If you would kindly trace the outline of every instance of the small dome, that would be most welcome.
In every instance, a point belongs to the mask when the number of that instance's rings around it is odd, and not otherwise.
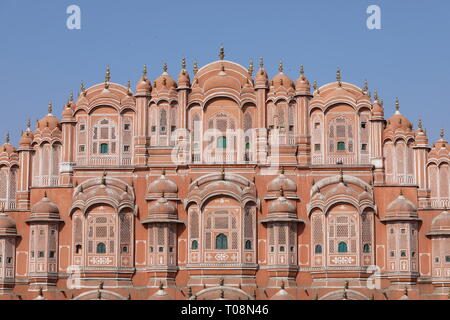
[[[1,212],[0,215],[0,229],[14,229],[16,228],[16,224],[15,222],[10,216],[3,212]]]
[[[310,91],[310,84],[308,79],[303,75],[301,75],[296,81],[295,87],[296,91],[301,92],[305,92],[309,93]]]
[[[375,100],[375,102],[373,104],[372,110],[372,114],[375,116],[383,117],[384,115],[384,109],[378,101],[379,100]]]
[[[391,131],[411,131],[412,129],[412,125],[408,119],[400,113],[399,108],[399,102],[397,98],[396,101],[396,111],[394,115],[388,119],[387,123],[386,130]]]
[[[5,152],[9,154],[14,153],[16,152],[16,148],[7,142],[8,143],[3,144],[0,148],[0,153],[1,153]]]
[[[165,172],[163,172],[161,176],[156,180],[151,183],[150,184],[148,190],[149,193],[157,193],[161,194],[163,193],[167,194],[172,193],[177,193],[178,189],[176,184],[165,176]]]
[[[62,118],[71,118],[73,115],[73,109],[69,106],[71,105],[66,105],[64,108],[62,115]]]
[[[178,77],[178,87],[190,87],[190,80],[189,73],[183,68],[180,73]]]
[[[169,202],[166,198],[162,197],[160,199],[155,202],[157,203],[152,204],[149,208],[149,215],[156,214],[172,215],[176,213],[176,207]]]
[[[288,200],[282,195],[279,198],[274,201],[269,205],[268,212],[269,214],[274,213],[296,213],[296,207],[292,202]]]
[[[277,192],[281,189],[286,192],[295,192],[297,191],[297,187],[294,181],[293,181],[285,176],[283,170],[279,175],[279,176],[274,179],[269,183],[267,188],[269,193],[270,192]]]
[[[391,217],[402,218],[413,218],[417,217],[417,209],[415,205],[409,200],[404,197],[402,193],[400,193],[400,195],[387,206],[386,213],[387,218]]]
[[[165,89],[174,89],[178,86],[177,85],[175,81],[167,72],[167,65],[165,64],[164,63],[163,72],[155,81],[155,88],[159,91]]]
[[[48,199],[46,195],[44,195],[44,196],[39,202],[32,206],[31,211],[32,215],[37,214],[55,214],[59,215],[59,210],[56,204],[50,200]]]
[[[140,92],[144,91],[145,92],[150,92],[152,88],[151,85],[150,81],[146,78],[141,78],[138,82],[136,88],[136,92],[140,91]]]
[[[20,140],[19,143],[20,146],[26,146],[24,147],[31,145],[31,144],[33,140],[33,134],[31,130],[27,129],[28,130],[24,131]]]
[[[271,81],[271,82],[275,88],[277,88],[281,86],[288,88],[290,88],[294,87],[293,82],[291,79],[282,72],[281,72],[275,76]]]
[[[255,79],[255,85],[258,87],[267,87],[268,85],[268,76],[266,71],[262,68],[257,71]]]
[[[432,220],[430,234],[439,235],[450,235],[450,213],[446,210],[442,212]]]

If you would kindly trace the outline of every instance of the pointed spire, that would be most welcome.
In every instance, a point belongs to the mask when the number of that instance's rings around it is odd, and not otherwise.
[[[260,68],[263,69],[264,65],[263,58],[261,55],[260,60]]]
[[[51,114],[52,112],[52,104],[51,100],[48,104],[48,113]]]
[[[422,129],[422,121],[420,118],[418,121],[418,127],[421,131]]]
[[[279,72],[282,73],[283,71],[283,64],[281,60],[280,59],[279,66]]]
[[[86,95],[86,91],[84,85],[84,84],[82,81],[80,85],[81,94],[84,96]]]
[[[440,138],[443,139],[444,139],[444,128],[441,128],[440,131]]]
[[[374,93],[374,100],[377,101],[378,101],[379,98],[377,90],[375,90]]]
[[[186,60],[184,56],[182,59],[182,61],[181,65],[183,70],[186,69]]]
[[[198,65],[197,61],[194,61],[193,66],[193,70],[194,76],[198,71]]]
[[[69,102],[73,102],[73,92],[71,92],[69,98]]]
[[[396,113],[399,113],[399,99],[400,98],[396,97],[395,104]]]
[[[225,55],[224,52],[224,48],[223,44],[220,48],[219,56],[220,60],[224,60]]]
[[[146,64],[144,64],[142,74],[142,79],[146,80],[145,79],[147,78],[147,68]]]
[[[10,138],[10,136],[8,132],[6,135],[5,142],[6,140],[6,144],[9,144]]]
[[[27,124],[27,129],[30,129],[31,125],[31,119],[28,119]]]
[[[107,66],[105,78],[105,88],[107,89],[109,88],[109,84],[111,77],[110,71],[110,67],[108,66]]]
[[[163,72],[166,73],[167,71],[167,65],[166,61],[163,65]]]
[[[318,91],[317,80],[314,80],[313,85],[314,91]]]
[[[302,63],[300,66],[300,71],[299,71],[303,79],[304,77],[304,67]]]
[[[131,85],[130,80],[128,80],[127,83],[127,93],[130,97],[132,94],[130,89]]]
[[[253,75],[253,60],[250,60],[249,67],[248,71],[250,75]]]
[[[342,85],[341,80],[341,71],[339,67],[338,66],[336,73],[336,81],[337,81],[339,86],[341,86]]]

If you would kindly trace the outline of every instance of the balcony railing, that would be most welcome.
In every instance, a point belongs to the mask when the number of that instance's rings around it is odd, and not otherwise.
[[[6,210],[12,210],[16,209],[16,202],[14,200],[10,200],[0,199],[0,207],[5,209]]]
[[[449,208],[450,206],[450,199],[446,198],[442,198],[438,199],[434,198],[431,198],[431,207],[436,208]]]
[[[58,185],[59,176],[37,176],[35,177],[33,177],[33,186],[54,186]]]

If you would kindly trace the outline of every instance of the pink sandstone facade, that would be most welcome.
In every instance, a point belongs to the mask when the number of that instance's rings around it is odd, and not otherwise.
[[[383,104],[376,94],[371,98],[367,85],[362,88],[342,81],[339,69],[336,81],[313,89],[302,71],[295,83],[281,71],[270,80],[262,63],[256,72],[224,59],[223,50],[219,59],[198,69],[195,63],[191,82],[184,60],[177,82],[165,71],[152,83],[144,70],[134,93],[129,87],[111,82],[108,68],[105,82],[85,89],[83,85],[76,101],[71,98],[63,108],[61,121],[54,116],[50,105],[48,114],[37,122],[34,132],[28,124],[17,149],[7,141],[0,149],[0,299],[390,299],[448,299],[450,287],[450,213],[446,211],[450,198],[450,147],[443,137],[431,146],[420,122],[417,131],[400,111],[397,99],[395,114],[385,121]]]

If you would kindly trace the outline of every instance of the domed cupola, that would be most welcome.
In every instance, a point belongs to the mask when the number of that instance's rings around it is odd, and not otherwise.
[[[293,82],[288,76],[283,73],[283,65],[281,61],[280,60],[279,68],[279,72],[276,76],[272,78],[271,82],[271,86],[273,86],[273,90],[277,91],[282,87],[286,88],[287,89],[292,88],[294,87]]]
[[[23,133],[19,142],[20,149],[21,148],[26,148],[30,146],[32,142],[34,137],[33,133],[30,128],[31,122],[30,124],[30,120],[28,120],[27,128]]]
[[[375,118],[382,119],[384,116],[384,109],[382,105],[382,103],[379,99],[378,93],[379,92],[375,91],[374,96],[374,101],[372,105],[372,111],[371,109],[372,117]]]
[[[268,209],[268,213],[271,214],[296,214],[296,206],[290,201],[285,198],[283,188],[280,188],[279,195],[279,197],[275,200],[271,202]]]
[[[167,178],[165,174],[165,170],[163,170],[160,177],[151,183],[149,184],[148,189],[147,197],[156,198],[158,198],[164,194],[166,198],[176,198],[178,190],[177,186],[174,182]]]
[[[237,79],[227,72],[224,63],[221,63],[220,70],[218,74],[205,81],[204,86],[203,84],[203,89],[205,93],[210,90],[218,88],[224,88],[231,89],[240,93],[241,89],[241,84],[238,79]]]
[[[0,148],[0,154],[5,153],[9,156],[8,157],[12,154],[15,154],[16,152],[16,148],[9,143],[10,142],[9,133],[6,136],[5,142]]]
[[[432,220],[430,231],[426,234],[429,236],[450,236],[450,214],[447,209],[443,209],[445,210],[442,212]]]
[[[268,86],[268,75],[264,68],[263,59],[264,58],[260,57],[260,68],[257,72],[255,78],[255,88],[267,88]]]
[[[8,215],[4,212],[4,207],[2,206],[0,213],[0,236],[17,236],[16,225],[15,221]]]
[[[149,207],[149,215],[155,215],[167,216],[176,215],[176,207],[166,199],[164,193],[163,193],[161,197],[154,203]]]
[[[302,64],[300,67],[300,76],[296,81],[295,87],[297,95],[298,94],[305,95],[309,95],[310,93],[310,85],[309,81],[304,75],[304,69]]]
[[[397,97],[396,99],[396,104],[395,102],[396,107],[396,111],[394,115],[387,120],[387,126],[385,130],[386,131],[396,132],[397,131],[406,132],[410,132],[412,129],[412,125],[410,121],[404,116],[400,113],[399,108],[399,101]]]
[[[419,120],[418,124],[418,128],[415,132],[415,139],[416,145],[423,145],[428,146],[428,138],[426,133],[423,129],[422,124],[422,120]]]
[[[141,78],[138,81],[136,88],[136,96],[147,96],[151,94],[152,88],[150,80],[147,77],[147,67],[148,66],[144,65],[143,73]]]
[[[62,221],[60,218],[58,206],[48,198],[45,191],[44,197],[31,208],[31,215],[27,222],[46,221]]]
[[[190,88],[190,79],[189,74],[186,69],[186,60],[183,56],[182,63],[182,69],[178,77],[178,89],[183,89]]]
[[[284,168],[281,168],[280,174],[268,184],[267,190],[268,192],[268,196],[272,195],[277,192],[281,189],[283,189],[287,196],[296,196],[297,188],[297,187],[296,183],[292,180],[285,176],[284,172]]]
[[[403,191],[401,189],[400,195],[387,206],[386,211],[386,216],[380,221],[402,221],[415,220],[419,220],[417,213],[417,209],[415,205],[403,195]]]
[[[52,104],[53,103],[49,102],[48,109],[48,114],[40,120],[38,121],[37,125],[37,129],[42,132],[44,132],[48,131],[50,133],[54,131],[52,130],[58,129],[59,132],[61,130],[61,126],[60,122],[52,113]]]
[[[155,87],[158,92],[165,91],[169,91],[172,89],[176,89],[177,85],[175,81],[167,72],[167,65],[168,64],[164,63],[163,68],[163,72],[155,81]]]

